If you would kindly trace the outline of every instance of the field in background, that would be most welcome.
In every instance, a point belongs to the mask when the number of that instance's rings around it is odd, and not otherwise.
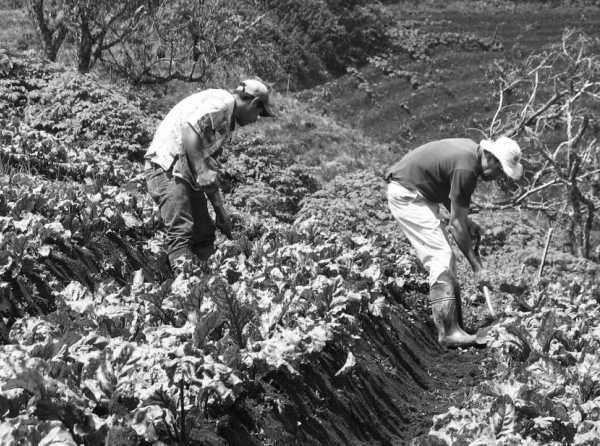
[[[495,62],[518,61],[550,44],[559,42],[565,27],[577,27],[593,35],[600,36],[600,9],[591,7],[552,7],[537,3],[520,4],[514,7],[496,7],[506,2],[476,2],[451,2],[447,8],[439,6],[440,2],[427,2],[419,6],[403,3],[390,6],[397,18],[398,25],[411,27],[422,33],[472,33],[483,39],[494,39],[501,45],[490,50],[482,50],[475,45],[443,45],[433,49],[428,61],[414,61],[407,56],[394,59],[394,68],[414,73],[421,84],[415,90],[405,78],[387,76],[379,69],[371,65],[359,71],[363,81],[350,74],[313,90],[300,93],[300,97],[313,103],[317,109],[337,118],[380,142],[389,143],[395,151],[403,151],[434,138],[466,135],[477,139],[482,135],[471,128],[485,128],[497,107],[497,93],[492,86],[490,72]]]
[[[298,93],[297,97],[313,106],[318,112],[343,122],[380,142],[388,144],[393,152],[402,152],[430,139],[448,136],[465,135],[478,139],[481,134],[476,129],[485,127],[495,110],[497,94],[493,87],[491,70],[495,63],[518,61],[550,44],[558,42],[565,28],[579,28],[592,35],[600,35],[600,8],[589,6],[570,7],[557,5],[565,2],[530,2],[518,3],[486,0],[441,2],[437,0],[420,2],[408,1],[389,2],[387,7],[394,15],[398,28],[409,29],[417,36],[439,37],[445,34],[456,34],[495,42],[490,48],[481,48],[478,42],[441,44],[428,52],[427,59],[414,60],[406,54],[383,58],[389,60],[384,67],[376,63],[365,66],[357,71],[312,89]],[[17,7],[22,1],[0,1],[0,48],[15,50],[40,49],[40,44],[25,11]],[[151,104],[164,112],[178,100],[202,86],[193,84],[172,83],[174,85],[155,88],[154,94],[161,98]],[[67,44],[59,54],[59,63],[71,64],[75,57],[73,49]],[[389,70],[401,70],[412,77],[393,75]]]
[[[10,5],[4,5],[0,2],[0,48],[15,50],[26,50],[30,48],[37,48],[37,38],[34,33],[27,15],[23,9],[9,8]]]

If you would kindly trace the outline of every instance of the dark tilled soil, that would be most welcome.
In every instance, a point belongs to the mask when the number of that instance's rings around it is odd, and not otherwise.
[[[299,369],[300,375],[294,375],[282,369],[263,377],[257,384],[258,391],[245,400],[245,413],[262,434],[252,436],[259,444],[278,445],[353,445],[404,445],[428,433],[434,415],[445,412],[452,406],[460,405],[473,386],[492,377],[494,368],[485,350],[444,350],[435,341],[432,327],[425,317],[414,318],[408,308],[398,308],[384,318],[365,317],[361,322],[363,330],[360,340],[351,346],[357,364],[347,373],[340,375],[336,373],[344,362],[349,344],[329,345],[326,350],[303,364]],[[239,445],[248,444],[240,440],[245,429],[241,425],[230,429],[236,439],[231,444]]]

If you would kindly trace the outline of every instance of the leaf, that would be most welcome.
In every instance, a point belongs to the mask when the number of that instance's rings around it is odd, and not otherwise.
[[[229,367],[239,367],[240,359],[240,347],[235,342],[231,342],[231,344],[223,351],[221,355],[223,363]]]
[[[514,404],[511,398],[505,395],[497,398],[493,404],[491,409],[492,413],[490,417],[490,423],[497,438],[500,439],[500,438],[512,435],[515,431],[516,413]]]
[[[16,375],[16,377],[12,379],[7,379],[2,387],[2,390],[8,390],[18,388],[22,388],[36,395],[40,395],[44,393],[45,389],[45,381],[43,376],[36,370],[28,369]]]
[[[344,364],[335,374],[336,377],[345,375],[351,371],[356,365],[357,364],[356,359],[352,352],[348,352],[347,358]]]
[[[142,290],[144,282],[144,278],[143,269],[139,269],[134,272],[132,283],[132,290],[134,293]]]
[[[0,444],[10,446],[17,445],[16,440],[12,426],[8,422],[4,422],[0,424]]]
[[[500,332],[499,339],[500,343],[506,348],[508,354],[516,361],[525,362],[529,357],[532,351],[532,339],[528,331],[521,325],[515,324],[506,325],[503,331]]]
[[[275,267],[270,270],[269,275],[272,280],[277,281],[281,281],[285,280],[285,276],[278,267]]]
[[[362,272],[362,276],[369,278],[375,283],[376,282],[381,278],[382,274],[380,265],[376,263],[374,263]]]
[[[10,252],[6,251],[0,251],[0,276],[1,276],[8,272],[11,268],[13,264],[13,259]]]
[[[223,318],[220,311],[215,310],[201,316],[197,322],[193,333],[194,345],[199,348],[203,346],[206,338],[213,330],[222,324]]]
[[[533,419],[534,425],[537,428],[541,430],[547,431],[549,427],[553,424],[553,422],[557,420],[555,417],[549,416],[538,416]]]
[[[319,325],[311,329],[307,334],[306,341],[310,344],[306,346],[306,351],[310,353],[311,352],[318,352],[322,351],[326,347],[326,343],[330,341],[333,335],[332,331],[327,326]]]
[[[74,301],[87,299],[91,299],[91,294],[87,287],[76,281],[72,281],[60,292],[66,301]]]
[[[219,312],[224,315],[225,319],[231,327],[233,337],[240,347],[245,347],[245,342],[243,332],[244,326],[253,318],[253,310],[240,302],[225,279],[219,276],[212,277],[208,284],[213,298],[217,304]]]
[[[352,237],[351,236],[351,241],[356,245],[361,246],[367,244],[369,240],[365,237],[361,235],[357,235]]]
[[[220,445],[225,444],[223,440],[215,431],[212,425],[208,424],[207,426],[197,427],[196,426],[192,427],[189,433],[189,437],[190,443],[195,444],[209,444]]]
[[[542,317],[541,323],[539,328],[537,332],[536,339],[541,348],[543,354],[547,354],[549,350],[552,340],[557,332],[556,327],[556,319],[554,310],[548,310]]]
[[[37,446],[77,446],[77,443],[73,439],[70,433],[62,427],[57,426],[52,429],[40,442]]]
[[[362,302],[362,298],[361,294],[354,292],[348,292],[345,294],[340,294],[335,296],[332,300],[330,305],[332,310],[338,307],[345,308],[347,304],[358,303]]]
[[[100,386],[97,380],[93,379],[86,379],[82,384],[82,389],[86,395],[95,401],[98,402],[102,401],[102,399],[108,399],[109,397]]]
[[[123,219],[125,225],[128,229],[137,228],[141,227],[143,224],[140,220],[131,213],[129,212],[124,212],[121,216]]]
[[[49,256],[52,250],[51,246],[46,244],[44,244],[38,248],[38,252],[39,256],[43,258]]]
[[[21,232],[23,233],[27,232],[27,230],[35,214],[27,213],[23,219],[19,220],[15,220],[14,219],[13,224],[16,230]]]
[[[386,307],[386,300],[384,296],[380,296],[374,301],[375,302],[369,303],[368,307],[369,313],[370,313],[374,316],[378,317],[382,317],[384,315],[384,311]]]
[[[108,355],[97,370],[96,375],[97,384],[104,394],[108,395],[112,395],[116,387],[117,379],[114,372],[112,363]]]
[[[44,230],[42,233],[42,238],[52,237],[56,238],[67,239],[71,237],[71,232],[63,227],[63,226],[60,222],[54,221],[44,225]]]
[[[131,425],[138,435],[144,438],[148,442],[154,442],[159,440],[155,427],[155,422],[162,419],[171,419],[167,410],[157,405],[150,405],[145,407],[137,409],[134,414],[134,419]]]

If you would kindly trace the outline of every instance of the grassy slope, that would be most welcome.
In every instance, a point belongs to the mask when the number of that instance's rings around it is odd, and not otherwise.
[[[27,49],[27,42],[33,38],[31,26],[26,14],[23,10],[5,8],[0,5],[0,48],[19,49]]]
[[[327,86],[327,97],[313,97],[317,107],[362,130],[368,135],[382,142],[393,144],[397,150],[402,151],[431,139],[447,136],[467,134],[477,138],[479,133],[467,130],[473,127],[482,127],[493,114],[496,104],[495,95],[486,72],[496,60],[517,61],[531,53],[540,50],[546,45],[559,41],[564,27],[581,27],[589,33],[598,35],[600,12],[599,8],[553,8],[540,5],[524,5],[514,8],[476,7],[484,2],[463,2],[444,7],[420,6],[415,8],[402,3],[391,7],[399,22],[406,20],[420,20],[423,31],[470,32],[482,37],[496,37],[503,46],[503,51],[469,51],[459,48],[438,47],[428,63],[410,61],[406,57],[398,68],[419,73],[430,73],[425,80],[433,82],[433,86],[413,90],[404,79],[389,79],[373,68],[364,68],[363,75],[371,82],[375,97],[371,99],[357,87],[357,81],[350,76],[335,81]],[[399,106],[405,104],[409,111]]]

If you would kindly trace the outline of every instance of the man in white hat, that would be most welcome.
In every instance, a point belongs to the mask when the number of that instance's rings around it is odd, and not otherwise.
[[[209,89],[188,96],[173,107],[158,126],[151,144],[145,156],[145,174],[149,193],[160,208],[161,217],[166,227],[166,250],[172,267],[176,267],[176,259],[207,259],[214,251],[215,225],[230,239],[232,227],[230,218],[224,207],[222,195],[218,183],[219,164],[215,159],[221,151],[223,143],[229,139],[237,124],[241,126],[256,122],[259,116],[273,117],[267,86],[259,80],[249,79],[244,81],[231,93],[222,89]],[[207,196],[215,212],[216,221],[212,222],[207,205]]]
[[[452,234],[457,244],[481,282],[485,280],[486,272],[478,255],[473,248],[473,238],[480,232],[479,226],[468,218],[470,200],[478,179],[488,181],[498,178],[502,171],[512,179],[518,179],[522,176],[521,153],[519,145],[509,137],[500,137],[496,141],[484,140],[478,144],[470,139],[444,139],[428,143],[412,150],[386,172],[388,202],[392,213],[414,248],[418,257],[429,273],[430,296],[433,318],[438,334],[438,341],[443,345],[451,347],[475,345],[479,341],[477,337],[464,331],[459,289],[455,271],[455,258],[449,244],[446,229]],[[447,229],[442,226],[439,214],[440,202],[450,211],[450,221]]]

